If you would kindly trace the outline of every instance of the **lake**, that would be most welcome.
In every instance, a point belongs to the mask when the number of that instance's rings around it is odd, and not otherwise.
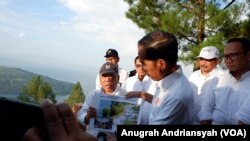
[[[67,99],[69,95],[56,95],[56,98],[57,102],[62,102]],[[0,94],[0,97],[15,98],[20,94]]]

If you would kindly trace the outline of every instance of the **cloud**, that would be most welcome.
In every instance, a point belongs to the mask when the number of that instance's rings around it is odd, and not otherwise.
[[[0,48],[0,64],[4,58],[9,64],[14,63],[14,66],[18,65],[28,69],[37,71],[42,74],[46,74],[54,79],[55,74],[63,74],[55,77],[58,78],[72,80],[80,80],[93,85],[100,66],[105,61],[103,56],[108,48],[114,48],[118,50],[121,59],[119,64],[128,71],[133,69],[133,60],[137,52],[137,40],[141,38],[144,34],[143,30],[139,29],[134,23],[125,17],[125,13],[128,7],[126,3],[122,0],[59,0],[53,1],[47,0],[47,4],[51,4],[49,10],[40,5],[34,8],[32,0],[26,1],[27,4],[17,3],[13,0],[0,3],[0,9],[1,13],[0,18],[1,23],[0,30],[0,40],[2,44]],[[70,78],[65,77],[67,73]],[[89,77],[94,77],[91,81]],[[38,1],[43,3],[43,0]],[[72,74],[75,74],[74,79]]]
[[[129,71],[129,70],[133,69],[133,61],[137,53],[137,41],[144,35],[144,31],[138,28],[137,25],[130,20],[125,17],[125,12],[127,11],[128,7],[127,3],[122,0],[62,0],[58,0],[58,2],[69,9],[76,14],[71,18],[71,22],[69,28],[73,29],[75,33],[76,33],[85,40],[102,43],[107,45],[98,46],[94,45],[89,51],[94,50],[98,50],[104,52],[109,48],[114,48],[118,50],[121,59],[119,64],[124,68]],[[101,57],[104,55],[101,53]]]
[[[26,37],[26,33],[22,32],[24,33],[21,33],[17,36],[20,38],[24,37],[25,35]]]
[[[58,0],[61,4],[75,12],[76,14],[72,19],[72,25],[74,29],[80,31],[84,34],[88,33],[88,36],[94,35],[97,40],[103,40],[111,43],[116,45],[120,50],[125,51],[126,55],[129,55],[129,51],[134,51],[134,49],[137,44],[137,40],[139,40],[144,34],[143,30],[140,30],[135,24],[125,17],[125,13],[129,6],[122,0],[102,0],[104,1],[96,0]]]

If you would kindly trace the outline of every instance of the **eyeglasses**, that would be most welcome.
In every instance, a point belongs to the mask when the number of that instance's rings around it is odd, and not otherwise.
[[[138,68],[142,67],[142,64],[135,64],[135,67]]]
[[[237,53],[233,53],[226,55],[221,56],[223,57],[224,61],[227,61],[229,58],[231,61],[238,60],[240,54],[245,54],[245,52],[239,52]]]

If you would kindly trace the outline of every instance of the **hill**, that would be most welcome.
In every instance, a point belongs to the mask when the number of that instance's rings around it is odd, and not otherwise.
[[[40,74],[36,74],[19,68],[13,68],[4,66],[0,66],[0,94],[16,94],[20,93],[21,90],[24,85],[26,85],[29,80],[34,76]],[[68,95],[71,91],[71,89],[74,84],[69,82],[61,81],[51,78],[46,76],[40,75],[44,80],[50,84],[54,91],[56,95]]]

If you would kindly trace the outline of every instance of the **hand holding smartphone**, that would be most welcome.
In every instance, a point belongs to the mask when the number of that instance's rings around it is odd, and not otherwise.
[[[38,128],[41,133],[43,140],[48,141],[50,140],[46,125],[46,123],[44,117],[43,112],[40,106],[38,105],[27,103],[12,99],[9,99],[4,97],[0,97],[0,137],[1,141],[5,141],[1,139],[5,139],[7,141],[21,141],[24,134],[29,128],[34,128],[32,127]]]

